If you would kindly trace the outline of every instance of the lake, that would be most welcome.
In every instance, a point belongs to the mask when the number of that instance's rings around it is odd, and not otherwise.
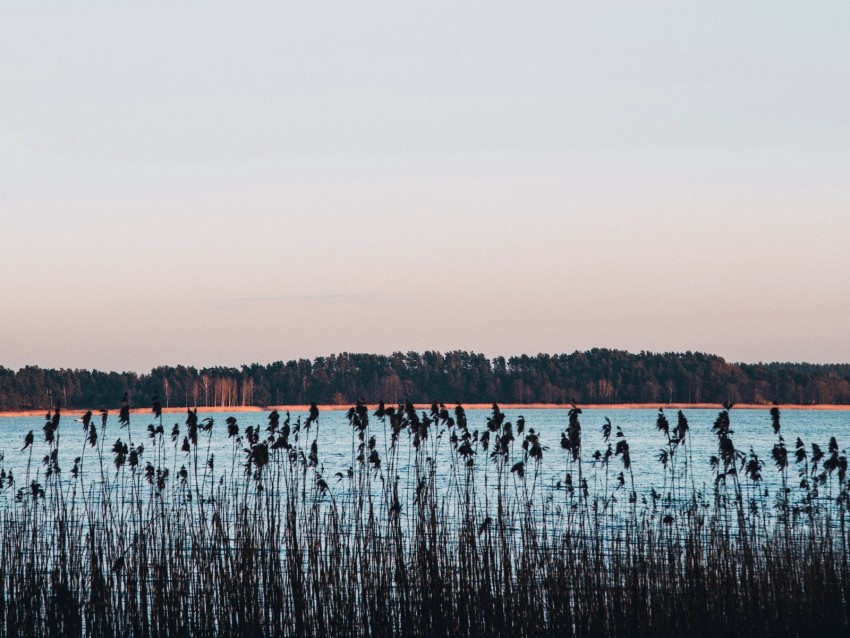
[[[629,443],[636,492],[644,496],[653,488],[660,490],[664,480],[663,470],[658,460],[659,452],[668,446],[666,436],[656,428],[657,411],[650,409],[587,409],[580,416],[582,431],[582,459],[588,480],[601,477],[601,471],[594,472],[593,453],[606,447],[601,430],[606,417],[610,418],[614,431],[620,427]],[[850,411],[790,410],[782,414],[782,433],[788,449],[791,483],[797,482],[793,461],[794,443],[799,436],[810,451],[813,442],[825,450],[831,437],[836,437],[840,449],[844,449],[850,439]],[[537,478],[542,489],[550,489],[564,481],[567,455],[560,447],[561,433],[568,427],[567,409],[505,409],[506,420],[516,423],[520,415],[525,418],[526,435],[532,427],[539,435],[544,451]],[[47,452],[42,433],[44,417],[2,417],[0,421],[0,451],[4,456],[1,467],[14,473],[18,487],[23,487],[30,451],[21,451],[26,434],[33,430],[35,439],[30,474],[43,476],[42,459]],[[769,452],[778,439],[773,432],[769,410],[734,410],[730,412],[735,448],[746,454],[752,448],[764,463],[764,487],[775,490],[779,485],[779,475],[773,466]],[[321,412],[319,424],[318,446],[322,472],[332,489],[339,489],[332,478],[352,465],[352,432],[344,410]],[[693,485],[705,493],[715,477],[708,459],[717,453],[717,440],[711,429],[719,410],[694,409],[684,411],[690,427],[687,441],[691,444]],[[214,455],[217,470],[232,468],[234,441],[227,437],[225,418],[235,416],[242,433],[249,425],[265,430],[269,412],[205,413],[199,410],[199,420],[211,419],[215,422],[209,434],[200,434],[199,453]],[[92,450],[84,450],[82,424],[70,416],[62,416],[59,429],[60,447],[59,463],[64,481],[71,481],[70,471],[76,456],[90,459],[83,466],[84,483],[93,484],[99,480],[99,467],[91,461]],[[116,412],[112,412],[103,435],[99,414],[93,418],[107,451],[119,437],[125,442],[148,444],[147,425],[158,423],[152,415],[132,414],[129,427],[119,427]],[[181,434],[176,445],[165,445],[171,456],[161,460],[162,466],[177,468],[188,461],[179,448],[185,429],[185,413],[167,413],[162,416],[167,441],[175,423]],[[370,435],[376,437],[376,448],[384,457],[388,426],[371,416]],[[469,430],[485,431],[490,410],[468,410]],[[623,469],[618,459],[612,458],[610,468],[612,478]],[[444,432],[437,449],[447,451],[449,434]],[[676,425],[676,410],[665,412],[672,428]],[[509,463],[522,457],[518,440]],[[448,454],[437,454],[442,469],[447,469]],[[10,503],[11,491],[2,490],[0,498]],[[483,454],[478,453],[478,471],[484,471]],[[307,415],[292,413],[292,425]],[[235,463],[243,463],[243,453],[240,448]],[[401,461],[398,469],[403,472],[407,466]],[[316,429],[314,425],[309,440],[315,436]],[[148,460],[143,453],[142,466]],[[448,477],[447,471],[438,475]]]

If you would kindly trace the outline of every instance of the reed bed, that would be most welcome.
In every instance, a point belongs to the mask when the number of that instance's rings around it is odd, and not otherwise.
[[[263,426],[242,427],[232,416],[220,425],[190,409],[182,426],[164,427],[160,402],[154,398],[149,425],[132,425],[126,400],[116,421],[105,412],[65,425],[58,407],[47,415],[41,435],[28,434],[17,453],[28,461],[22,477],[0,469],[0,491],[7,496],[0,517],[0,636],[615,636],[848,636],[848,484],[846,455],[834,439],[823,445],[784,441],[777,407],[771,413],[776,442],[765,458],[735,448],[730,405],[725,405],[714,425],[713,485],[696,483],[687,418],[658,411],[658,457],[643,461],[661,464],[663,482],[655,486],[635,486],[627,432],[606,420],[600,431],[582,431],[581,410],[573,405],[559,439],[546,440],[521,418],[511,423],[495,404],[484,429],[471,431],[462,406],[418,412],[410,404],[369,410],[360,402],[348,411],[352,454],[348,468],[325,474],[319,412],[314,406],[303,420],[272,412]],[[226,458],[211,454],[212,427],[225,427],[233,448]],[[559,467],[559,481],[544,484],[540,468],[549,462]],[[72,467],[59,467],[67,446],[78,451]],[[778,472],[779,490],[766,489],[765,473]]]

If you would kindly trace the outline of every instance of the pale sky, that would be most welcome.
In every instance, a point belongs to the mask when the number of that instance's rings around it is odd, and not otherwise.
[[[846,2],[368,2],[7,2],[0,29],[0,365],[146,370],[157,364],[230,365],[341,352],[472,349],[492,356],[609,347],[634,351],[703,350],[737,361],[850,362],[850,5]]]

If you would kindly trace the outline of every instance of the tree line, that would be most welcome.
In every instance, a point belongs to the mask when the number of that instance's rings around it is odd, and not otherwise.
[[[160,366],[145,374],[74,369],[47,369],[29,365],[16,371],[0,366],[0,410],[46,409],[58,404],[68,408],[108,408],[117,406],[125,394],[133,407],[145,407],[157,395],[165,407],[219,406],[224,407],[319,403],[343,405],[361,399],[368,402],[483,402],[568,404],[571,400],[581,403],[737,403],[850,404],[850,364],[767,363],[749,364],[728,362],[719,356],[696,352],[675,353],[629,352],[605,348],[567,354],[489,358],[476,352],[398,352],[388,355],[345,353],[323,357],[229,367]]]

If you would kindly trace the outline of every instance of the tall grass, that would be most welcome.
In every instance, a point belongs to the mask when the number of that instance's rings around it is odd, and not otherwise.
[[[673,425],[662,410],[657,416],[658,456],[663,478],[659,485],[636,487],[627,432],[606,420],[599,434],[582,431],[581,410],[573,405],[559,440],[546,441],[521,417],[512,424],[495,404],[483,430],[471,430],[464,409],[436,405],[420,413],[411,404],[369,410],[362,402],[348,410],[351,439],[349,467],[331,476],[324,473],[319,413],[314,404],[303,420],[272,412],[263,426],[241,427],[232,416],[224,422],[232,445],[227,459],[212,455],[213,422],[190,410],[182,427],[165,428],[159,398],[154,398],[151,423],[137,430],[124,400],[115,425],[106,412],[84,415],[79,426],[61,424],[59,407],[46,415],[41,442],[30,432],[19,453],[27,464],[23,477],[0,469],[0,487],[8,498],[0,513],[0,636],[763,636],[848,635],[850,568],[847,540],[848,482],[846,456],[833,438],[824,448],[797,440],[792,451],[782,437],[779,410],[771,411],[776,442],[770,454],[775,470],[770,470],[755,452],[736,448],[729,404],[720,412],[713,427],[718,452],[710,458],[714,481],[707,489],[695,481],[688,422],[680,411]],[[781,489],[772,495],[762,480],[766,471],[779,471]],[[562,468],[555,484],[543,483],[543,463]],[[72,468],[59,467],[66,445],[78,451]],[[602,443],[598,451],[587,448],[589,439]]]

